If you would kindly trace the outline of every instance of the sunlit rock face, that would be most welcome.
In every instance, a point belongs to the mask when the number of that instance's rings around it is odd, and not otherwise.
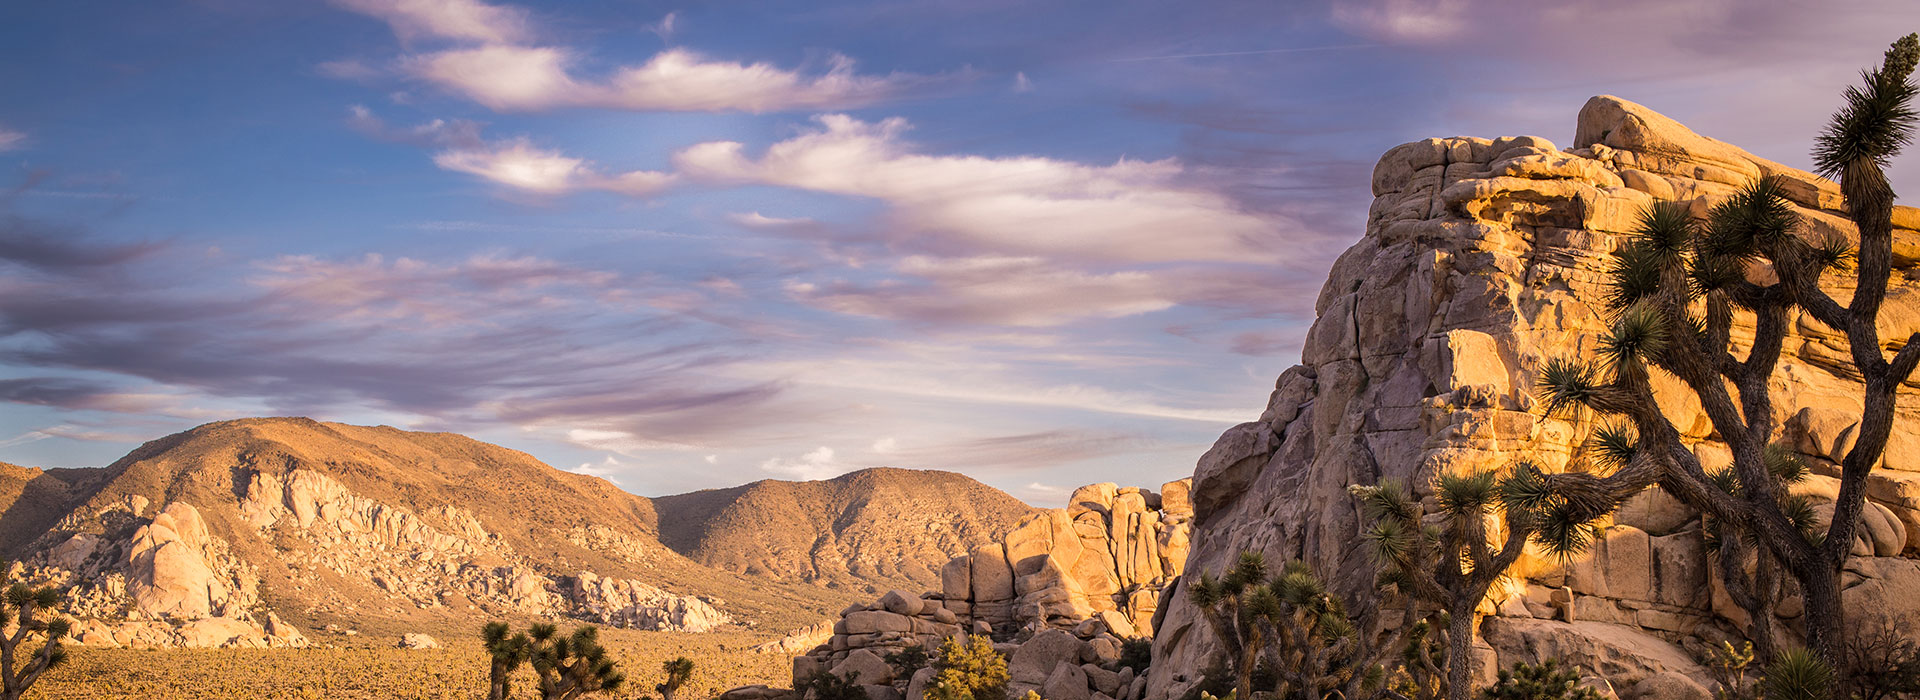
[[[1538,137],[1427,139],[1390,149],[1375,166],[1366,234],[1337,260],[1322,291],[1300,364],[1282,373],[1260,420],[1233,427],[1198,462],[1193,480],[1194,525],[1188,571],[1219,572],[1243,550],[1263,552],[1269,562],[1304,559],[1352,602],[1370,599],[1375,573],[1360,537],[1362,519],[1345,487],[1397,477],[1423,490],[1436,474],[1500,468],[1523,456],[1554,470],[1575,462],[1595,425],[1588,419],[1545,418],[1529,394],[1539,368],[1552,356],[1593,354],[1605,325],[1602,302],[1609,262],[1644,207],[1659,198],[1686,201],[1697,215],[1762,174],[1782,176],[1809,233],[1830,232],[1856,238],[1835,184],[1700,135],[1640,105],[1603,95],[1585,105],[1569,151]],[[1717,589],[1696,514],[1656,489],[1627,502],[1590,556],[1564,567],[1543,561],[1522,561],[1517,584],[1496,591],[1483,632],[1502,664],[1552,655],[1603,673],[1630,698],[1643,678],[1649,690],[1705,676],[1693,662],[1703,641],[1728,637],[1742,613]],[[1839,334],[1797,314],[1773,385],[1783,441],[1807,456],[1817,474],[1803,490],[1831,500],[1837,463],[1851,443],[1861,395]],[[1886,464],[1872,479],[1869,508],[1846,583],[1849,609],[1868,616],[1913,612],[1920,603],[1889,592],[1920,590],[1920,567],[1910,558],[1920,544],[1920,458],[1914,402],[1904,399]],[[1177,585],[1166,594],[1147,698],[1177,697],[1195,682],[1215,642]],[[1904,206],[1895,211],[1895,281],[1880,322],[1890,350],[1920,325],[1920,214]],[[1731,462],[1726,446],[1712,439],[1709,421],[1679,382],[1655,372],[1663,407],[1710,469]],[[1824,281],[1844,304],[1850,280],[1835,275]],[[1791,631],[1798,607],[1784,602],[1777,611]],[[1756,267],[1749,278],[1767,284],[1772,272]],[[1752,338],[1751,316],[1733,334]]]
[[[873,603],[848,606],[829,630],[806,629],[767,648],[771,651],[790,651],[806,639],[818,644],[794,660],[795,688],[821,670],[856,679],[883,696],[891,691],[911,700],[923,697],[930,670],[917,675],[885,659],[911,645],[934,650],[946,639],[970,634],[990,635],[1011,659],[1009,697],[1020,698],[1032,689],[1050,698],[1106,696],[1112,700],[1140,700],[1147,682],[1132,669],[1109,670],[1121,657],[1124,640],[1149,637],[1162,592],[1185,571],[1192,514],[1189,479],[1165,483],[1159,492],[1103,482],[1074,490],[1066,508],[1044,510],[1025,519],[1001,542],[980,546],[952,559],[941,571],[942,590],[916,594],[895,589]]]

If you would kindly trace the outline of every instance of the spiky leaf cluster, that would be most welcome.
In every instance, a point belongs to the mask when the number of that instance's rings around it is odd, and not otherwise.
[[[625,677],[617,668],[617,664],[599,643],[597,627],[581,626],[570,635],[561,636],[554,624],[533,624],[527,632],[532,644],[528,662],[538,676],[542,695],[545,700],[569,700],[591,692],[617,690],[624,685]]]
[[[1511,668],[1499,670],[1496,684],[1485,689],[1480,696],[1483,700],[1601,700],[1602,696],[1594,689],[1579,684],[1579,675],[1571,669],[1560,668],[1556,659],[1548,659],[1540,664],[1514,663]]]
[[[1884,168],[1890,158],[1910,141],[1917,116],[1910,104],[1917,90],[1909,79],[1920,56],[1920,36],[1910,34],[1894,43],[1886,53],[1881,67],[1863,73],[1863,86],[1851,86],[1843,93],[1844,105],[1817,140],[1813,155],[1817,171],[1830,177],[1842,174],[1845,169],[1856,162],[1865,162]]]
[[[1804,648],[1796,647],[1783,650],[1773,662],[1766,667],[1760,685],[1767,700],[1824,700],[1831,697],[1831,689],[1835,681],[1834,670],[1811,651]]]

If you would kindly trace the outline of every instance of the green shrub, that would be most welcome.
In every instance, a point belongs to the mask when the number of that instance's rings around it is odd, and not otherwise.
[[[1138,673],[1144,673],[1151,665],[1152,640],[1148,638],[1131,638],[1123,641],[1120,658],[1115,665],[1115,670],[1122,668],[1132,668]]]
[[[999,700],[1005,697],[1009,679],[1006,660],[992,645],[991,640],[983,635],[973,635],[964,644],[956,638],[949,638],[943,642],[933,666],[937,671],[926,691],[927,700]]]
[[[869,700],[865,690],[853,679],[843,678],[822,669],[809,677],[800,689],[804,695],[810,690],[815,700]]]

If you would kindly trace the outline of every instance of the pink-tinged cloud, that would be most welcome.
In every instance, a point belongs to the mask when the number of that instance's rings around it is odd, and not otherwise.
[[[1141,161],[1122,159],[1111,165],[1092,165],[1035,156],[995,158],[977,156],[920,154],[903,136],[908,122],[895,118],[871,124],[842,114],[816,117],[820,128],[773,145],[755,159],[738,142],[708,142],[688,148],[673,156],[677,172],[706,182],[764,184],[878,199],[890,205],[888,230],[898,243],[949,254],[1034,255],[1089,260],[1152,262],[1185,261],[1259,262],[1280,259],[1282,223],[1247,211],[1175,160]]]
[[[0,126],[0,152],[15,150],[24,147],[27,141],[27,136],[25,133]]]
[[[842,109],[873,104],[937,79],[932,77],[899,73],[882,76],[857,74],[851,59],[835,55],[824,73],[810,75],[764,63],[743,63],[711,59],[683,48],[662,51],[642,64],[618,68],[602,79],[575,77],[573,55],[563,48],[498,44],[439,52],[411,58],[406,66],[411,73],[498,111],[535,111],[575,106],[636,111],[733,111],[759,113],[792,110]]]
[[[528,35],[527,13],[521,9],[487,4],[476,0],[334,0],[336,4],[346,9],[378,18],[388,23],[400,39],[432,38],[497,43],[519,41]]]
[[[640,197],[653,195],[672,185],[676,178],[670,173],[639,170],[613,174],[603,174],[585,160],[564,155],[558,152],[534,147],[525,138],[509,142],[440,152],[434,156],[434,163],[442,169],[474,175],[498,184],[535,194],[556,195],[582,190],[599,190]]]
[[[786,287],[789,295],[807,304],[839,313],[929,323],[962,323],[1033,327],[1053,326],[1085,318],[1117,318],[1166,309],[1179,302],[1161,280],[1143,270],[1096,273],[1070,269],[1033,257],[938,258],[927,256],[911,256],[899,261],[893,269],[925,282],[892,281],[870,284],[793,282]]]

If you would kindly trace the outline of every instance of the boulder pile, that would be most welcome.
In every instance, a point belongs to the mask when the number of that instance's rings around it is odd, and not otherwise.
[[[1640,212],[1656,199],[1684,201],[1697,216],[1762,174],[1778,176],[1809,234],[1857,238],[1835,184],[1703,136],[1643,106],[1603,95],[1582,108],[1571,149],[1538,137],[1427,139],[1393,148],[1376,165],[1366,234],[1338,259],[1321,294],[1300,363],[1282,373],[1260,419],[1232,428],[1198,461],[1193,481],[1195,517],[1190,570],[1220,572],[1242,551],[1261,551],[1271,563],[1302,559],[1355,607],[1373,600],[1375,569],[1360,542],[1362,520],[1346,488],[1394,477],[1427,494],[1435,475],[1501,469],[1524,457],[1553,471],[1579,464],[1596,424],[1589,416],[1546,417],[1530,395],[1541,368],[1551,357],[1593,357],[1607,322],[1602,303],[1614,251],[1635,230]],[[1709,644],[1736,634],[1744,615],[1720,589],[1698,515],[1656,488],[1628,501],[1587,556],[1564,566],[1550,560],[1524,560],[1484,609],[1483,637],[1500,665],[1556,657],[1610,680],[1623,698],[1705,696],[1706,672],[1695,663]],[[1870,502],[1845,582],[1848,614],[1861,622],[1920,614],[1920,599],[1893,593],[1920,589],[1920,439],[1920,404],[1904,396],[1884,463],[1869,483]],[[1794,310],[1783,356],[1772,380],[1780,438],[1808,460],[1817,476],[1797,488],[1817,500],[1833,500],[1840,458],[1850,446],[1862,395],[1840,336]],[[1175,587],[1157,637],[1148,699],[1178,698],[1195,683],[1216,645],[1197,611]],[[1898,345],[1920,324],[1920,213],[1899,206],[1894,213],[1894,281],[1881,314],[1881,336]],[[1732,459],[1692,395],[1672,377],[1653,374],[1660,405],[1710,471]],[[1782,634],[1795,635],[1798,597],[1789,590],[1775,609]],[[1822,283],[1844,301],[1850,280],[1835,274]],[[1749,281],[1769,285],[1772,272],[1755,266]],[[1732,333],[1752,338],[1751,315]]]
[[[293,538],[305,545],[284,554],[284,563],[297,572],[325,572],[368,583],[375,594],[425,610],[460,600],[492,614],[514,613],[571,617],[604,625],[666,631],[708,632],[732,620],[701,598],[677,595],[640,581],[601,576],[589,571],[552,572],[530,566],[501,538],[487,531],[471,513],[448,505],[419,513],[357,495],[328,475],[298,468],[282,476],[258,472],[248,475],[238,510],[251,529],[238,537]],[[258,571],[235,556],[232,544],[213,534],[195,505],[176,500],[146,518],[149,501],[132,496],[87,520],[101,524],[88,531],[65,524],[54,529],[56,540],[31,559],[30,578],[71,586],[62,613],[75,620],[70,642],[84,645],[118,647],[301,647],[310,643],[298,630],[264,609]],[[322,601],[316,608],[351,613],[353,601]]]
[[[895,589],[871,604],[855,604],[842,612],[825,641],[794,660],[795,688],[822,671],[858,681],[875,700],[919,700],[933,671],[900,667],[888,659],[913,645],[932,651],[949,638],[985,635],[1001,641],[995,647],[1010,658],[1011,698],[1035,689],[1051,700],[1139,700],[1145,690],[1145,674],[1118,666],[1126,640],[1150,638],[1161,593],[1185,568],[1192,511],[1188,479],[1165,483],[1159,492],[1101,482],[1074,490],[1066,508],[1043,511],[1023,520],[1002,542],[980,546],[949,561],[941,570],[942,590],[918,595]],[[735,690],[745,700],[766,689],[744,688]]]
[[[1073,492],[1066,508],[1045,510],[1022,521],[1001,543],[983,545],[946,563],[941,572],[943,605],[969,622],[983,622],[1002,635],[1051,627],[1069,628],[1104,612],[1112,630],[1124,637],[1152,637],[1152,623],[1161,591],[1185,570],[1193,508],[1187,479],[1165,483],[1160,492],[1106,483],[1083,486]]]

